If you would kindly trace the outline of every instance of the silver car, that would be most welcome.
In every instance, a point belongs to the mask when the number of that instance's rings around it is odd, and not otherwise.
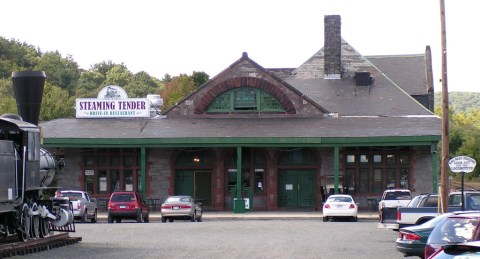
[[[202,203],[197,202],[190,196],[183,196],[169,196],[161,206],[161,221],[165,223],[167,221],[172,222],[176,219],[186,219],[192,222],[202,222]]]

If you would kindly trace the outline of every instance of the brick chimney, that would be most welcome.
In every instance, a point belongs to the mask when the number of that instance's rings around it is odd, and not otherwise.
[[[341,19],[340,15],[326,15],[324,18],[324,79],[341,79]]]

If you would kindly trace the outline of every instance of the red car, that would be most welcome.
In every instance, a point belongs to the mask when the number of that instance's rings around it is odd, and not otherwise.
[[[142,196],[137,193],[128,191],[113,192],[108,203],[107,209],[108,213],[108,223],[114,223],[112,222],[120,223],[122,219],[133,219],[139,222],[149,222],[149,207],[147,203],[142,199]]]

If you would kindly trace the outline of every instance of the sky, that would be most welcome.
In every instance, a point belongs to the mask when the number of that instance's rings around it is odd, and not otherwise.
[[[42,52],[59,51],[63,57],[69,55],[84,69],[89,69],[92,65],[105,61],[125,64],[132,73],[144,71],[161,80],[167,73],[171,75],[190,74],[194,71],[203,71],[213,77],[242,57],[242,52],[247,52],[249,57],[265,68],[297,68],[324,46],[324,15],[341,15],[342,27],[342,38],[362,55],[390,55],[423,54],[427,45],[431,47],[434,75],[434,91],[442,91],[441,75],[442,53],[440,0],[245,0],[239,1],[217,0],[185,0],[165,1],[143,0],[85,0],[79,1],[51,0],[7,0],[1,2],[2,12],[0,16],[0,36],[24,42],[39,48]],[[447,83],[448,91],[480,92],[480,81],[468,75],[476,68],[480,54],[477,50],[480,0],[445,0],[446,19]]]

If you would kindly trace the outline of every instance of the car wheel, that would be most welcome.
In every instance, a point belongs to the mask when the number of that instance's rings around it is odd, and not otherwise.
[[[108,223],[113,223],[113,219],[111,215],[108,215]]]
[[[121,220],[123,220],[119,217],[115,219],[116,224],[117,223],[121,223]]]
[[[354,222],[357,222],[358,221],[358,217],[356,216],[352,218],[353,223]]]
[[[323,216],[323,222],[327,222],[328,221],[328,217],[327,216]]]
[[[166,217],[161,217],[161,221],[162,223],[166,223],[167,219]]]
[[[81,222],[83,223],[87,222],[88,213],[87,215],[88,211],[86,210],[85,209],[84,213],[81,218]]]
[[[143,222],[143,216],[142,211],[139,211],[136,218],[137,223],[139,223]]]
[[[96,223],[97,221],[97,210],[95,210],[93,217],[91,219],[91,223]]]
[[[191,222],[195,222],[196,220],[196,212],[194,211],[192,216],[191,217]]]
[[[149,223],[149,214],[148,214],[144,217],[144,221],[145,223]]]
[[[169,218],[169,222],[174,222],[174,219],[173,218]]]

